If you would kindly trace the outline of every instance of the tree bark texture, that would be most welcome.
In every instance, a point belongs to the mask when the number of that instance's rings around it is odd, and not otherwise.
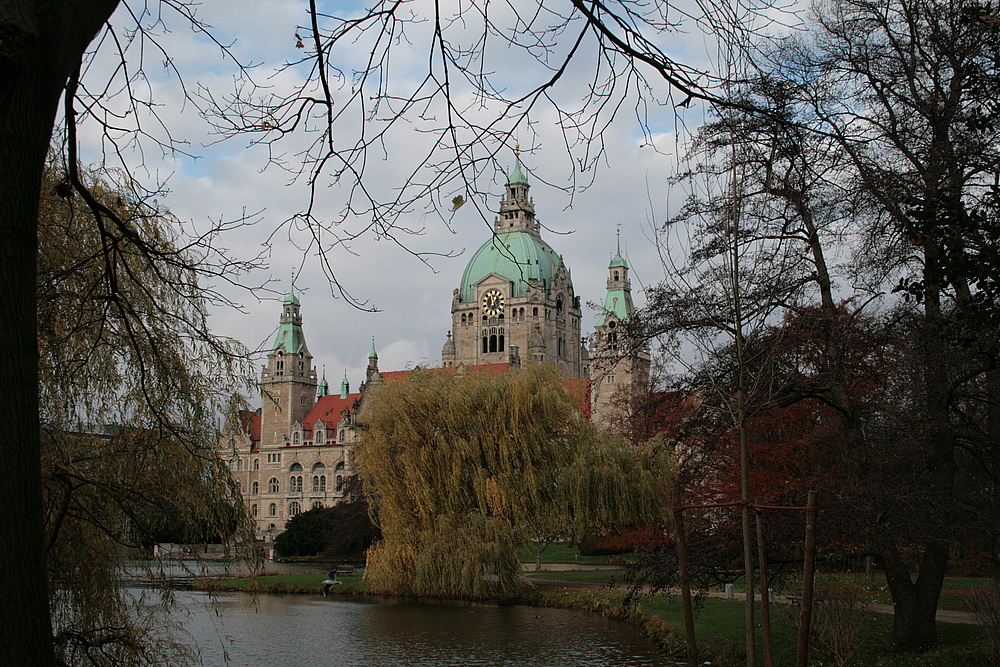
[[[38,391],[38,355],[36,327],[37,212],[43,168],[64,81],[79,64],[84,51],[117,4],[117,0],[50,1],[0,0],[0,351],[7,367],[6,378],[0,385],[0,418],[5,427],[0,449],[5,464],[0,467],[0,504],[6,515],[0,526],[0,569],[4,582],[0,589],[0,648],[8,664],[43,665],[54,663],[49,612],[41,480]]]

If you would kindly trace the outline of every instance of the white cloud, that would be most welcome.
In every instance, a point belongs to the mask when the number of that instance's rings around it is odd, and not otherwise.
[[[163,105],[156,110],[173,137],[183,138],[201,159],[163,155],[147,147],[142,162],[153,177],[169,177],[170,194],[163,203],[190,227],[200,229],[215,220],[236,218],[245,212],[261,212],[259,223],[221,239],[236,257],[252,257],[269,244],[269,272],[250,280],[250,284],[272,278],[271,291],[244,292],[225,288],[225,293],[243,304],[243,312],[217,309],[211,320],[217,332],[240,340],[252,348],[268,348],[278,320],[280,297],[287,289],[291,271],[300,271],[295,286],[301,297],[307,341],[318,368],[326,366],[331,389],[338,388],[345,368],[353,389],[362,381],[372,335],[377,340],[382,370],[393,370],[438,360],[450,323],[450,301],[469,257],[486,240],[503,186],[501,178],[477,184],[491,195],[459,210],[447,225],[427,210],[414,210],[402,220],[422,234],[401,239],[413,252],[465,252],[456,258],[428,256],[425,263],[387,238],[366,235],[345,247],[330,247],[327,258],[338,280],[354,297],[381,311],[373,314],[353,307],[330,286],[314,246],[303,255],[310,235],[281,223],[305,208],[309,189],[267,161],[272,155],[265,146],[248,146],[249,136],[215,145],[216,136],[192,106],[179,104],[180,85],[148,55],[152,95]],[[603,301],[608,261],[614,253],[617,228],[633,269],[634,285],[658,281],[660,269],[650,230],[666,217],[669,199],[666,181],[676,163],[677,120],[672,107],[651,107],[652,137],[643,136],[633,111],[627,105],[600,137],[604,153],[596,174],[584,171],[568,156],[552,110],[538,110],[531,130],[522,130],[524,156],[539,219],[552,231],[543,234],[570,267],[576,291],[585,303]],[[242,60],[268,63],[252,71],[252,77],[280,92],[293,85],[300,73],[288,70],[271,77],[275,66],[302,54],[294,46],[295,26],[306,21],[305,3],[274,0],[251,4],[220,0],[201,5],[200,14],[225,44],[238,38],[232,49]],[[222,58],[219,48],[173,19],[170,32],[160,37],[190,91],[200,81],[221,97],[233,87],[234,68]],[[381,196],[397,189],[414,170],[413,159],[430,138],[402,124],[385,145],[385,155],[366,164],[370,184]],[[331,184],[326,180],[319,189],[315,210],[326,220],[337,219],[350,193],[346,183]],[[412,85],[426,63],[426,53],[394,61],[395,86]],[[583,94],[590,72],[584,67],[570,70],[558,94],[567,100]],[[292,165],[313,137],[299,134],[285,139],[274,148]],[[82,140],[87,161],[102,159],[101,138],[92,124],[85,127]],[[692,54],[704,49],[703,36],[668,35],[678,52]],[[499,71],[514,65],[506,80],[520,86],[528,73],[517,68],[519,59],[499,57],[489,65]],[[360,43],[337,64],[348,68],[368,56]],[[367,217],[349,217],[332,231],[343,234],[365,225]],[[113,59],[96,61],[89,74],[95,82],[111,71]],[[362,130],[344,124],[335,140],[350,143]],[[134,173],[141,155],[131,151],[124,158]],[[587,184],[594,183],[571,197],[559,189]],[[583,333],[591,331],[597,314],[586,313]],[[501,149],[500,164],[512,167],[513,155]],[[469,111],[471,115],[484,119],[492,110]],[[141,121],[155,133],[164,133],[147,119]],[[488,211],[483,217],[476,212],[476,204]]]

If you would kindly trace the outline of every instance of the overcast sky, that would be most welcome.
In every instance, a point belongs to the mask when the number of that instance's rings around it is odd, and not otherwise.
[[[486,219],[470,204],[458,210],[446,225],[433,210],[415,210],[401,221],[423,234],[400,239],[412,250],[451,253],[456,257],[429,257],[429,266],[390,240],[365,236],[329,255],[340,281],[354,296],[379,312],[366,312],[351,306],[332,289],[313,252],[303,254],[301,236],[286,229],[271,237],[276,226],[304,207],[308,192],[302,182],[290,183],[289,174],[268,165],[266,149],[251,146],[247,137],[218,142],[191,104],[184,104],[180,81],[163,64],[166,58],[146,44],[145,67],[149,83],[143,90],[156,102],[160,118],[173,137],[184,140],[193,157],[163,154],[147,142],[129,145],[119,139],[128,170],[142,178],[165,180],[170,193],[159,200],[190,228],[205,229],[211,221],[238,217],[243,211],[261,212],[259,223],[225,239],[224,243],[237,258],[257,255],[270,236],[268,269],[248,283],[274,278],[273,293],[226,291],[243,309],[213,309],[211,324],[218,334],[238,339],[252,349],[269,349],[280,313],[280,292],[286,292],[294,270],[309,348],[320,373],[324,367],[332,388],[338,387],[345,370],[354,391],[361,380],[374,336],[382,370],[395,370],[438,361],[449,328],[451,298],[469,258],[488,237],[504,184],[501,176],[477,184],[492,196],[479,204],[492,211]],[[601,137],[606,154],[589,188],[572,196],[554,186],[570,187],[572,172],[554,114],[541,112],[532,116],[537,136],[522,139],[522,160],[545,239],[563,256],[582,302],[601,302],[620,224],[622,249],[633,269],[633,291],[638,305],[643,304],[642,287],[660,281],[662,272],[653,240],[654,230],[685,196],[668,188],[667,180],[676,170],[676,142],[683,139],[681,121],[690,129],[703,119],[703,111],[694,108],[680,121],[671,105],[649,109],[653,139],[641,133],[634,110],[626,106]],[[295,47],[297,27],[306,21],[306,3],[296,0],[268,0],[249,3],[232,0],[211,0],[198,7],[198,16],[213,27],[213,35],[245,62],[260,63],[253,76],[280,90],[293,78],[290,73],[272,74],[282,62],[302,55]],[[233,89],[234,67],[204,35],[193,31],[175,16],[165,16],[167,29],[157,38],[190,91],[203,84],[220,95]],[[406,161],[419,137],[402,133],[385,146],[385,157],[367,165],[368,176],[389,189],[404,181],[412,166]],[[669,37],[669,51],[700,67],[712,67],[711,41],[695,28]],[[112,161],[93,124],[81,133],[84,162]],[[338,186],[321,188],[318,210],[340,211],[345,194]],[[107,79],[114,57],[97,58],[83,80],[92,87]],[[588,80],[582,73],[570,71],[557,94],[582,95]],[[394,71],[401,77],[418,76],[425,58],[417,53]],[[517,58],[499,57],[489,65],[499,72],[511,66],[509,81],[519,81]],[[583,333],[592,333],[597,314],[585,306]],[[326,2],[322,8],[328,12],[350,12],[350,4]],[[281,146],[292,162],[299,145],[294,137]],[[146,119],[142,127],[158,137],[166,131]],[[501,167],[513,167],[513,151],[501,151]],[[121,40],[128,21],[120,14],[115,20]],[[136,69],[139,59],[134,50],[127,60]],[[591,180],[590,173],[578,175],[578,183]],[[358,59],[370,53],[358,45]],[[349,62],[351,53],[337,55]]]

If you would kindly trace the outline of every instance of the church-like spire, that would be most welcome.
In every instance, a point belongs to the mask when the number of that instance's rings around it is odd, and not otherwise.
[[[285,355],[292,354],[302,354],[310,357],[302,327],[301,307],[299,299],[295,294],[294,281],[288,294],[283,301],[278,331],[270,354],[274,355],[280,352]]]
[[[508,176],[507,186],[518,184],[528,185],[527,179],[522,170],[520,158],[519,143],[515,147],[515,166]]]
[[[378,383],[381,381],[381,374],[378,367],[378,357],[375,344],[375,339],[373,335],[372,340],[372,345],[368,360],[368,366],[366,372],[366,378],[365,383],[370,387],[373,382]]]
[[[325,368],[324,364],[322,378],[320,384],[319,382],[318,396],[321,397],[327,396],[329,393],[329,386],[326,377]]]
[[[535,234],[539,234],[540,226],[535,217],[533,202],[528,196],[529,186],[528,181],[522,169],[520,158],[519,146],[515,150],[515,166],[508,176],[507,182],[505,186],[505,195],[501,201],[499,216],[495,221],[495,229],[496,233],[515,232],[527,232]]]
[[[623,323],[634,315],[635,311],[630,288],[629,269],[628,263],[622,255],[620,240],[620,225],[617,234],[616,254],[609,263],[609,272],[607,284],[607,290],[602,314],[596,327],[602,327],[611,317]]]
[[[349,392],[349,383],[346,370],[345,368],[344,375],[341,385],[341,391],[340,398],[345,400],[348,396]]]

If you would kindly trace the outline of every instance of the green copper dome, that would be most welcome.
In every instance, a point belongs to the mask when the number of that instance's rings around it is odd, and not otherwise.
[[[459,296],[461,302],[470,302],[476,299],[474,286],[491,273],[499,275],[513,283],[512,297],[525,297],[529,279],[543,281],[545,287],[551,286],[552,280],[560,261],[559,255],[543,240],[537,235],[522,231],[496,234],[485,242],[470,259],[462,278]]]
[[[619,252],[611,261],[608,268],[629,268],[626,261]]]

